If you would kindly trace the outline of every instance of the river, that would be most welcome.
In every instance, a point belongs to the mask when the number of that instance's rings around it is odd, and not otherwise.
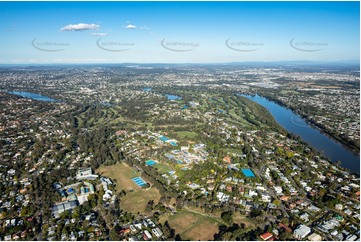
[[[28,98],[40,101],[51,102],[56,102],[56,100],[39,94],[27,92],[22,92],[12,91],[7,93],[13,94],[26,98]]]
[[[284,128],[288,131],[292,133],[301,137],[301,139],[319,151],[327,157],[334,162],[341,161],[341,167],[347,168],[351,171],[359,174],[360,170],[360,156],[355,154],[337,141],[326,135],[316,128],[310,125],[301,117],[290,110],[279,105],[274,102],[270,101],[263,97],[256,95],[257,96],[244,95],[242,94],[241,96],[245,97],[261,105],[267,109],[273,116],[278,123]]]
[[[169,94],[165,94],[165,96],[166,96],[168,100],[179,100],[182,98],[180,96]]]
[[[179,100],[183,99],[179,96],[171,94],[161,94],[164,95],[168,98],[167,99],[172,101],[173,100]],[[152,91],[152,88],[150,87],[146,87],[141,90],[148,92]]]

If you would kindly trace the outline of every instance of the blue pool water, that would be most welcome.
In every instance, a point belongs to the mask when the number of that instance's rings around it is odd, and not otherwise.
[[[149,160],[145,162],[146,164],[147,165],[152,166],[156,164],[157,164],[157,162],[153,160]]]
[[[165,95],[168,99],[169,100],[179,100],[182,98],[176,95],[167,94]]]
[[[187,105],[184,105],[182,108],[182,110],[189,108]]]
[[[177,146],[177,143],[173,141],[169,142],[172,146]]]
[[[242,171],[246,177],[255,177],[254,173],[249,169],[242,169]]]
[[[159,139],[164,142],[168,141],[170,139],[164,136],[160,136]]]

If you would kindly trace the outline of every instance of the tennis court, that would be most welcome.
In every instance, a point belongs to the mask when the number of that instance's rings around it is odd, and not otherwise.
[[[140,177],[134,177],[136,178],[132,178],[132,179],[137,185],[141,187],[146,185],[147,183]]]
[[[249,169],[248,168],[246,169],[242,169],[243,174],[247,177],[255,177],[254,173]]]

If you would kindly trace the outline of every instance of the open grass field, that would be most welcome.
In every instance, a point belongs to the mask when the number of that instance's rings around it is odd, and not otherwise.
[[[148,189],[150,190],[143,189],[132,192],[128,192],[126,196],[121,199],[121,209],[122,209],[129,212],[136,213],[138,212],[143,213],[145,210],[147,204],[150,200],[154,200],[154,204],[157,204],[159,201],[161,196],[157,188],[152,187],[154,188]]]
[[[157,163],[157,164],[152,167],[154,167],[158,169],[158,172],[162,174],[167,173],[173,169],[169,166],[165,164],[161,163]]]
[[[141,188],[132,181],[131,178],[139,176],[139,173],[135,171],[135,170],[124,163],[120,163],[110,166],[101,166],[95,171],[98,173],[104,176],[106,176],[112,179],[112,180],[116,179],[116,188],[117,192],[121,192],[119,191],[124,190],[127,192],[131,190],[140,190]]]
[[[183,210],[177,212],[177,214],[169,216],[170,217],[162,219],[167,219],[171,227],[175,229],[175,233],[179,233],[183,240],[213,240],[213,235],[218,232],[218,227],[219,223],[216,220],[201,214],[190,211]]]
[[[175,133],[178,137],[182,139],[187,138],[191,139],[196,137],[197,135],[197,133],[189,131],[177,131],[179,132],[175,132]]]
[[[140,174],[126,164],[122,163],[120,163],[110,166],[102,166],[97,169],[96,172],[104,176],[111,178],[112,180],[116,179],[116,188],[117,192],[118,192],[124,189],[127,193],[126,196],[121,199],[121,209],[126,211],[135,213],[140,212],[144,212],[147,204],[150,200],[154,200],[155,204],[158,203],[161,196],[157,188],[153,188],[147,189],[143,189],[134,183],[131,178],[140,176]],[[133,190],[133,192],[129,191]]]
[[[244,215],[242,215],[238,212],[233,215],[233,219],[234,223],[239,224],[239,225],[243,223],[245,225],[246,229],[247,230],[251,230],[256,228],[254,227],[256,227],[254,223]]]
[[[103,107],[102,110],[102,117],[98,119],[94,118],[95,110],[96,109],[88,108],[81,113],[77,116],[78,123],[78,127],[80,128],[98,126],[98,125],[102,125],[105,123],[109,123],[115,125],[126,120],[121,116],[120,112],[120,108],[118,107],[107,108]]]

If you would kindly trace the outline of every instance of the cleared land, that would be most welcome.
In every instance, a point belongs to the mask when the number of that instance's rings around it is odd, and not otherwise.
[[[133,190],[140,190],[141,188],[132,181],[131,178],[135,177],[140,176],[140,174],[130,167],[124,163],[120,163],[110,166],[101,166],[95,171],[98,173],[104,176],[111,178],[112,180],[116,179],[116,188],[118,192],[122,190],[128,191]]]
[[[177,214],[169,216],[167,219],[171,227],[175,229],[175,233],[179,234],[183,240],[213,240],[213,235],[218,232],[218,227],[219,223],[215,220],[209,217],[196,213],[189,211],[182,210],[182,211],[177,212]]]
[[[125,210],[126,211],[134,213],[141,212],[141,213],[145,212],[146,205],[147,205],[150,200],[154,200],[154,204],[157,204],[159,201],[161,196],[157,188],[152,188],[148,190],[144,189],[132,192],[128,192],[126,196],[125,197],[121,199],[121,209]]]
[[[197,133],[190,131],[179,131],[174,133],[180,138],[183,139],[187,138],[191,139],[196,137],[197,135]]]
[[[162,163],[159,163],[153,166],[153,167],[157,168],[159,173],[163,174],[166,173],[167,173],[173,169],[171,167],[167,165]]]
[[[239,224],[239,225],[244,224],[246,228],[246,230],[251,230],[255,228],[256,227],[252,222],[252,221],[245,216],[240,214],[239,212],[238,212],[233,215],[233,219],[234,223]]]
[[[110,178],[113,180],[116,179],[116,189],[119,193],[119,191],[124,190],[127,192],[126,196],[121,199],[121,209],[126,211],[135,213],[140,212],[144,212],[147,204],[150,200],[154,200],[154,204],[157,204],[159,201],[161,196],[159,192],[156,188],[143,189],[134,183],[131,178],[140,176],[139,172],[137,172],[133,169],[127,165],[123,163],[119,163],[111,166],[102,166],[97,169],[97,173]],[[133,190],[133,192],[129,191]]]

